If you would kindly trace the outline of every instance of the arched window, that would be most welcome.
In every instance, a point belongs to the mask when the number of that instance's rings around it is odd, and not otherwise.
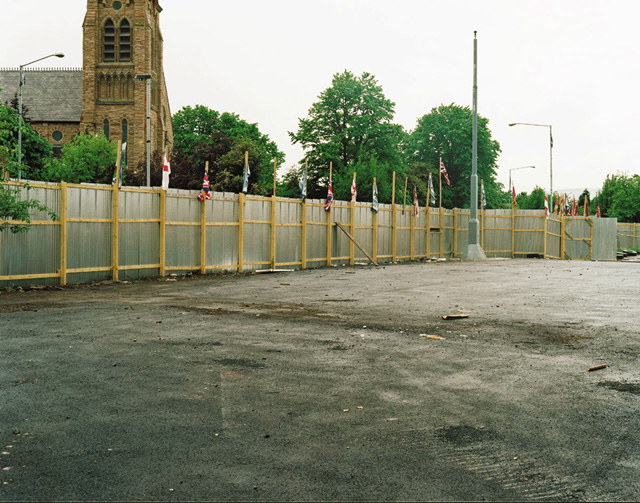
[[[131,61],[131,29],[129,21],[127,19],[123,19],[120,24],[119,37],[119,62],[127,62]]]
[[[108,141],[110,137],[110,124],[108,119],[104,119],[103,125],[103,129],[104,135],[105,136]]]
[[[107,19],[104,26],[103,33],[103,62],[115,62],[115,27],[113,22],[111,19]]]
[[[127,143],[127,147],[124,151],[122,155],[122,162],[125,166],[127,163],[127,153],[129,145],[128,144],[128,121],[125,119],[122,120],[121,129],[121,136],[122,142],[123,144]]]

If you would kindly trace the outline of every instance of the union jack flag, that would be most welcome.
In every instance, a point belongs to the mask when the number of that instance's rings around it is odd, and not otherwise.
[[[351,200],[352,202],[356,202],[357,192],[356,187],[356,183],[355,174],[354,172],[354,176],[351,187]]]
[[[440,169],[441,173],[445,178],[447,182],[447,185],[451,186],[450,181],[445,166],[443,162],[440,162]]]
[[[329,179],[328,191],[325,206],[325,211],[330,213],[333,200],[332,183],[331,179],[330,181]]]
[[[198,195],[198,199],[202,202],[204,202],[205,198],[207,199],[211,199],[210,189],[207,172],[205,171],[204,175],[202,191]]]

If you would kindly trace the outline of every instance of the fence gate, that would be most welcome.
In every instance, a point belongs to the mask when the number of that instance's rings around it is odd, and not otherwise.
[[[564,258],[568,260],[591,260],[593,249],[593,223],[592,219],[581,217],[566,217],[565,221],[564,236],[565,240],[564,249]]]

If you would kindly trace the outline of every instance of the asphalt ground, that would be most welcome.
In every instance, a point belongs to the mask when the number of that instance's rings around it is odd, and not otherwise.
[[[524,260],[400,264],[381,267],[345,267],[272,274],[210,276],[0,293],[0,501],[140,501],[370,501],[374,500],[539,501],[637,501],[640,497],[639,264]],[[468,318],[446,321],[441,315],[468,313]],[[601,363],[608,368],[588,371]]]

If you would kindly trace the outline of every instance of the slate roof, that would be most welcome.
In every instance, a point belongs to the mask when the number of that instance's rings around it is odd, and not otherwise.
[[[27,68],[23,70],[25,80],[22,91],[23,103],[28,109],[28,117],[33,122],[80,122],[82,110],[82,69],[63,69],[59,68],[43,69],[31,69]],[[0,103],[10,102],[18,91],[19,83],[19,69],[10,69],[0,68]]]

